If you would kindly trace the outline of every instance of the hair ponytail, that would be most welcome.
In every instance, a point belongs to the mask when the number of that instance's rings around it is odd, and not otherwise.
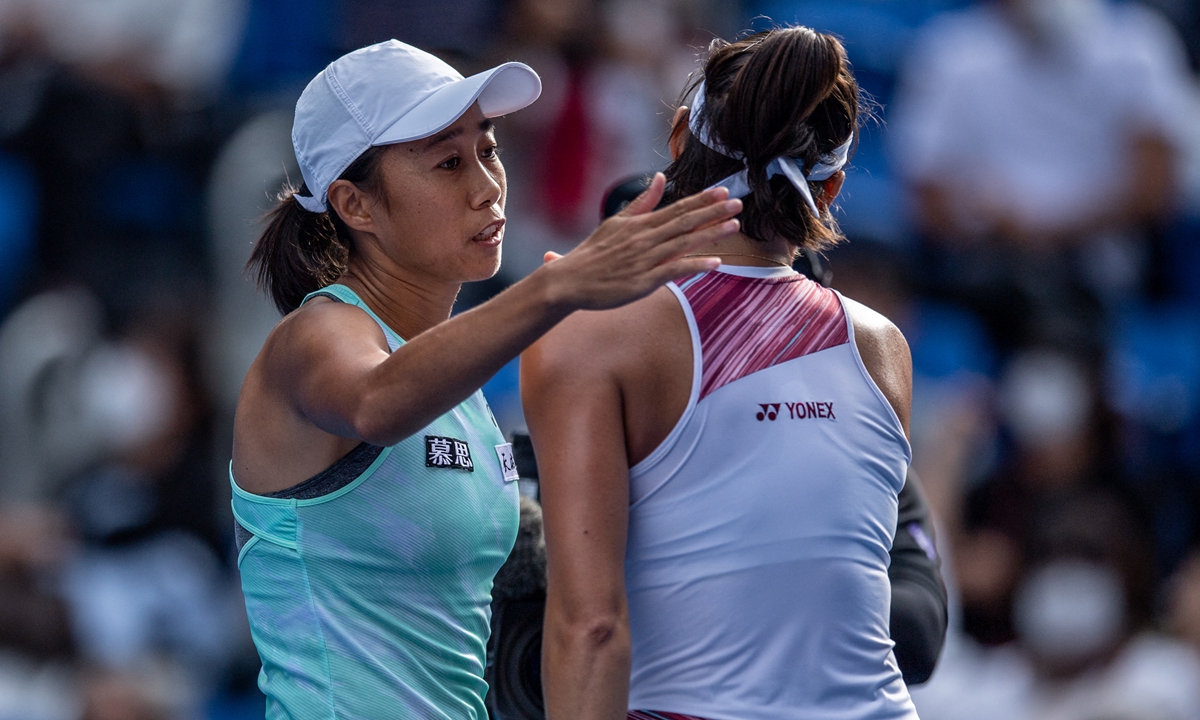
[[[333,209],[320,213],[309,212],[294,196],[301,189],[289,184],[277,196],[275,205],[265,216],[266,226],[255,245],[245,270],[254,278],[259,289],[267,292],[280,312],[285,315],[298,308],[306,295],[335,282],[344,274],[354,247],[354,236]],[[339,178],[352,182],[370,194],[383,199],[380,161],[387,146],[371,147],[357,158]]]
[[[345,271],[349,250],[339,237],[327,213],[314,213],[303,208],[294,196],[299,189],[293,186],[285,186],[278,196],[276,205],[266,216],[267,225],[256,244],[247,265],[259,288],[267,291],[281,313],[285,315],[298,307],[306,295],[336,281]]]
[[[784,27],[752,35],[732,43],[716,40],[711,44],[703,72],[705,99],[700,117],[696,118],[726,149],[744,156],[752,193],[743,198],[742,227],[746,235],[762,241],[781,237],[801,248],[819,251],[844,239],[828,208],[815,218],[798,190],[782,177],[767,178],[766,167],[779,156],[800,158],[808,169],[858,131],[860,92],[841,44],[835,37],[804,27]],[[689,134],[681,155],[667,168],[667,201],[686,197],[742,169],[744,163],[709,149]],[[819,197],[822,183],[809,183],[814,197]],[[698,78],[685,89],[685,99],[702,79]]]

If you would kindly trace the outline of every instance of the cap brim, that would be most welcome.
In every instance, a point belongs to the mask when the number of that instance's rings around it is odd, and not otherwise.
[[[477,101],[485,117],[494,117],[507,114],[526,107],[539,97],[541,90],[541,79],[529,66],[518,62],[509,62],[486,71],[445,85],[434,92],[379,135],[371,144],[377,146],[421,139],[435,134],[454,123]]]

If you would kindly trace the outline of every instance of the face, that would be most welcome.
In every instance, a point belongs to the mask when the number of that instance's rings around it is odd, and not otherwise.
[[[345,181],[337,181],[330,189],[330,199],[348,225],[365,237],[359,245],[362,255],[370,261],[387,263],[409,276],[435,282],[458,283],[485,279],[495,274],[500,264],[506,193],[506,175],[498,157],[493,125],[475,105],[447,129],[429,138],[390,146],[381,161],[382,198],[372,198]]]

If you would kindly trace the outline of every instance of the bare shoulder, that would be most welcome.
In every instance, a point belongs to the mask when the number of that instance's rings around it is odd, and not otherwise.
[[[266,493],[285,488],[318,472],[349,451],[357,441],[323,431],[308,418],[302,408],[318,393],[338,393],[338,387],[355,367],[386,357],[387,344],[382,331],[365,312],[353,306],[318,298],[284,317],[271,332],[243,382],[234,421],[233,464],[239,486],[251,492]]]
[[[522,356],[522,370],[533,374],[533,380],[545,375],[568,371],[572,378],[605,376],[614,376],[630,363],[645,359],[647,347],[655,342],[670,321],[672,309],[682,318],[682,312],[668,289],[661,288],[647,297],[624,306],[603,311],[579,311],[566,318],[530,347]]]
[[[868,372],[897,414],[906,433],[908,433],[912,391],[912,366],[909,346],[902,332],[888,318],[866,306],[849,298],[845,298],[845,305],[853,325],[857,349]]]
[[[377,324],[366,312],[355,306],[325,298],[316,298],[283,318],[268,336],[260,355],[265,370],[280,377],[286,377],[308,363],[347,351],[356,352],[373,349],[388,351],[387,339]]]

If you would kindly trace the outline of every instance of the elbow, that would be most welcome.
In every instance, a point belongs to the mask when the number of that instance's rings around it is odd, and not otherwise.
[[[371,394],[367,394],[356,405],[350,419],[351,431],[357,438],[371,445],[383,447],[390,446],[401,440],[404,436],[398,436],[396,431],[394,414],[383,412],[378,403],[373,401]]]
[[[899,583],[893,586],[893,603],[891,615],[891,633],[895,644],[894,651],[896,660],[906,683],[911,686],[926,682],[935,670],[945,639],[947,628],[946,603],[944,594],[934,593],[928,588],[912,584]]]
[[[575,652],[590,655],[599,655],[622,650],[629,651],[629,630],[627,617],[616,613],[589,613],[568,619],[562,619],[556,622],[548,618],[552,627],[548,628],[558,641]]]
[[[614,615],[603,615],[578,620],[570,625],[568,632],[574,644],[590,651],[601,651],[621,645],[621,639],[628,639],[628,624],[621,618]]]

